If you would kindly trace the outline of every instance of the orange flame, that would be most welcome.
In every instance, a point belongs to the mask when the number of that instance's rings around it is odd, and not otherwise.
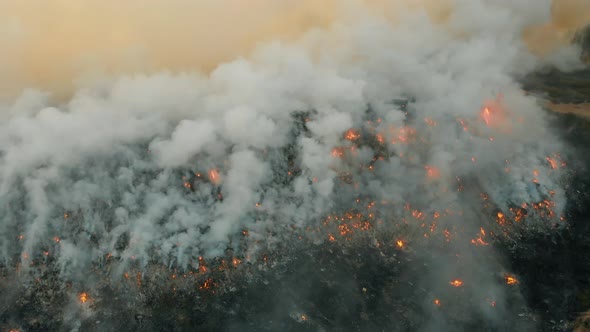
[[[425,166],[426,174],[427,172],[427,177],[430,179],[436,179],[440,177],[440,172],[436,167],[430,166]]]
[[[503,225],[506,224],[506,220],[505,215],[501,212],[499,212],[498,211],[496,220],[499,225]]]
[[[350,129],[345,132],[344,137],[345,139],[350,141],[354,141],[358,140],[361,136],[359,132],[353,129]]]
[[[463,285],[463,281],[459,280],[460,279],[456,279],[450,282],[450,284],[451,286],[456,287],[461,287]]]
[[[506,284],[511,285],[515,285],[519,283],[517,279],[517,278],[513,277],[515,276],[509,275],[505,275],[505,280]]]
[[[472,244],[480,246],[485,246],[489,244],[483,239],[486,235],[486,234],[485,230],[481,227],[480,226],[480,231],[478,236],[476,239],[472,239],[471,242]]]
[[[401,240],[397,240],[396,243],[397,247],[401,249],[405,247],[405,243]]]
[[[81,303],[85,303],[89,301],[89,295],[85,292],[79,294],[78,298]]]
[[[489,126],[491,122],[492,114],[489,107],[485,107],[482,111],[481,113],[481,117],[484,122]]]
[[[232,260],[232,265],[233,263],[234,267],[236,267],[240,264],[241,264],[242,261],[239,259],[235,257]]]
[[[199,267],[198,268],[200,273],[206,273],[208,271],[208,267],[207,269],[204,258],[201,256],[200,255],[198,259],[199,263]]]
[[[554,160],[554,159],[550,157],[546,157],[546,159],[550,165],[551,168],[553,169],[557,169],[558,167],[556,160]]]
[[[202,290],[206,290],[210,289],[215,286],[215,284],[212,278],[207,278],[200,286],[199,284],[199,289]]]
[[[437,306],[440,306],[441,305],[441,301],[438,299],[434,299],[433,303]]]
[[[216,185],[219,184],[220,180],[220,176],[218,170],[216,169],[210,169],[208,173],[209,180],[214,184]]]

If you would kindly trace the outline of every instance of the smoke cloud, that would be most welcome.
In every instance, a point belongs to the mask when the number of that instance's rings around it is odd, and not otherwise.
[[[543,55],[563,45],[570,31],[587,22],[589,8],[581,1],[509,0],[403,1],[198,1],[53,1],[5,1],[0,4],[0,42],[2,46],[0,92],[6,97],[0,115],[0,254],[4,265],[35,269],[30,262],[53,256],[63,278],[89,284],[88,271],[107,257],[117,260],[113,275],[135,267],[146,270],[154,263],[185,269],[198,268],[200,259],[221,256],[229,247],[245,257],[295,241],[293,233],[321,227],[327,215],[349,211],[353,205],[368,198],[371,228],[376,232],[394,232],[416,247],[429,248],[428,238],[460,237],[449,248],[464,258],[448,262],[424,279],[451,278],[459,272],[478,287],[465,288],[469,295],[488,288],[498,300],[504,298],[486,272],[493,265],[473,252],[474,243],[490,242],[483,229],[502,234],[504,216],[516,219],[527,210],[527,221],[516,220],[515,227],[544,230],[565,225],[561,218],[566,201],[561,142],[552,134],[537,100],[524,94],[516,80],[546,61]],[[330,241],[333,234],[318,232],[308,235],[316,243]],[[396,97],[411,100],[407,107],[401,106]],[[488,307],[471,309],[488,316]],[[539,31],[555,37],[540,40]]]

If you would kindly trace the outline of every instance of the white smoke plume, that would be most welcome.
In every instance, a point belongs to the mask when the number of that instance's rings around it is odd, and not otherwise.
[[[526,30],[552,21],[552,1],[458,0],[446,5],[423,1],[423,6],[400,1],[378,2],[370,6],[361,1],[337,1],[338,11],[320,25],[305,26],[296,37],[270,34],[249,53],[228,52],[220,65],[209,60],[210,73],[179,72],[177,64],[157,72],[109,74],[74,91],[69,99],[54,99],[47,93],[33,89],[23,90],[18,98],[4,102],[0,116],[0,253],[4,266],[34,269],[31,263],[49,255],[57,261],[64,279],[86,281],[91,267],[113,256],[120,275],[132,265],[146,270],[151,263],[182,269],[198,268],[201,255],[207,259],[222,255],[230,247],[251,258],[258,250],[277,248],[295,240],[296,231],[320,227],[327,215],[350,210],[358,197],[368,197],[378,206],[371,227],[379,232],[398,232],[401,226],[410,228],[403,241],[426,247],[423,233],[429,233],[433,214],[439,234],[447,229],[466,238],[453,240],[453,249],[467,257],[482,227],[489,231],[503,226],[482,224],[488,213],[510,216],[511,211],[530,210],[526,227],[548,228],[565,223],[560,220],[565,204],[561,142],[552,133],[536,100],[522,92],[516,80],[548,61],[530,48],[522,37]],[[552,54],[555,63],[570,63],[577,54],[562,52],[568,59]],[[309,235],[317,243],[331,240],[326,232]],[[405,110],[393,101],[397,97],[411,99]],[[374,143],[354,144],[370,137],[378,139]],[[487,203],[490,210],[482,211],[482,196]],[[182,48],[171,47],[170,52],[183,52]],[[487,264],[468,258],[470,264]]]

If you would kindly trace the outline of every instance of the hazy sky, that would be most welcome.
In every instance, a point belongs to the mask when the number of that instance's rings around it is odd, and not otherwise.
[[[373,0],[207,0],[196,1],[170,0],[116,1],[112,0],[5,0],[0,3],[0,97],[14,96],[29,86],[68,96],[76,83],[100,73],[154,72],[164,69],[176,71],[201,70],[207,71],[222,63],[247,54],[257,45],[268,40],[292,40],[315,28],[329,28],[335,21],[343,25],[348,20],[354,20],[359,6],[369,8],[393,20],[407,8],[426,6],[429,14],[436,22],[444,23],[453,15],[462,15],[454,7],[464,7],[463,0],[399,0],[395,1]],[[590,21],[590,3],[586,0],[553,0],[553,16],[539,20],[539,24],[524,30],[530,49],[538,53],[546,53],[570,38],[573,29]],[[476,17],[485,13],[475,11],[468,14]]]

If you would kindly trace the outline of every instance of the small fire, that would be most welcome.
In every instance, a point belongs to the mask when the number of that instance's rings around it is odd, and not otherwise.
[[[198,259],[199,263],[199,267],[198,268],[200,273],[206,273],[208,271],[208,267],[207,269],[204,258],[201,256],[200,255]]]
[[[405,247],[405,243],[401,240],[397,240],[396,242],[396,246],[401,249],[403,249]]]
[[[210,169],[208,173],[209,180],[214,184],[219,184],[220,180],[220,176],[218,170],[216,169]]]
[[[424,119],[425,122],[428,126],[433,127],[437,126],[437,122],[431,118],[428,117]]]
[[[332,234],[328,234],[328,240],[331,242],[335,242],[336,239],[335,238]]]
[[[353,234],[353,232],[347,224],[342,224],[338,226],[340,233],[341,236],[344,236]]]
[[[344,156],[345,148],[343,147],[336,147],[332,149],[332,154],[331,152],[332,157],[337,158],[342,158]]]
[[[474,239],[471,240],[471,243],[475,245],[484,246],[490,244],[483,239],[486,235],[486,234],[485,230],[481,227],[480,226],[480,231],[478,237]]]
[[[546,161],[547,160],[549,164],[552,169],[557,169],[558,167],[557,161],[554,159],[550,157],[546,157]]]
[[[353,129],[350,129],[345,132],[344,137],[345,139],[350,141],[354,141],[358,140],[361,136],[359,132]]]
[[[85,292],[81,293],[80,293],[78,297],[79,301],[84,304],[85,303],[89,301],[89,295]]]
[[[199,284],[199,289],[202,290],[206,290],[210,289],[215,286],[215,284],[212,278],[207,278],[200,286]]]
[[[487,127],[499,129],[506,132],[511,132],[511,125],[509,121],[508,116],[510,115],[503,105],[503,99],[502,95],[498,95],[495,100],[487,102],[487,106],[484,106],[480,113],[480,117]]]
[[[461,287],[463,285],[463,281],[459,280],[460,279],[456,279],[450,282],[450,284],[451,286],[456,287]]]
[[[499,225],[503,225],[506,224],[506,220],[505,215],[501,212],[499,212],[498,211],[496,220]]]
[[[430,166],[425,166],[426,173],[428,178],[431,179],[436,179],[440,177],[440,172],[436,167]]]
[[[381,134],[377,134],[376,136],[376,140],[381,144],[385,144],[385,140],[383,135]]]
[[[519,283],[519,281],[514,276],[510,275],[505,275],[505,281],[507,285],[515,285]]]
[[[234,267],[236,267],[240,264],[241,264],[242,261],[239,259],[235,257],[232,259],[232,263]]]
[[[492,117],[492,113],[489,107],[485,107],[482,111],[481,113],[481,117],[485,124],[489,126],[491,122]]]
[[[433,303],[437,306],[441,306],[441,301],[438,299],[434,299]]]

